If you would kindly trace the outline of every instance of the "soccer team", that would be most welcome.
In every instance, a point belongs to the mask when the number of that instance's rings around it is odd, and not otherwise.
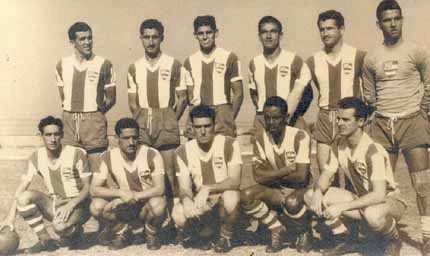
[[[383,0],[376,9],[377,25],[383,33],[384,42],[368,53],[342,42],[345,28],[343,15],[334,9],[319,13],[317,24],[324,48],[305,61],[291,51],[279,48],[283,34],[281,21],[272,16],[265,16],[258,22],[258,35],[264,51],[249,62],[249,85],[251,98],[256,110],[254,122],[252,169],[255,183],[247,188],[241,188],[242,157],[236,135],[235,119],[243,102],[243,83],[238,56],[216,45],[218,30],[213,15],[198,16],[194,21],[194,34],[201,49],[188,57],[183,64],[163,52],[164,28],[160,21],[153,19],[142,21],[139,34],[146,54],[128,67],[128,103],[133,118],[122,118],[114,125],[118,147],[108,149],[106,113],[114,106],[116,99],[116,79],[111,62],[92,53],[92,29],[84,22],[73,23],[68,32],[69,39],[75,50],[72,55],[61,59],[56,66],[56,76],[63,109],[62,120],[49,116],[41,120],[38,127],[45,145],[30,156],[27,171],[17,189],[8,214],[0,225],[13,228],[17,211],[38,236],[39,241],[25,252],[55,251],[60,245],[78,249],[83,240],[83,224],[92,216],[99,222],[97,241],[113,250],[124,248],[131,243],[131,232],[136,225],[142,226],[148,250],[158,250],[162,244],[162,238],[169,228],[176,234],[174,241],[186,248],[192,246],[221,253],[230,251],[235,241],[245,237],[246,227],[237,224],[246,216],[250,223],[257,219],[261,231],[270,234],[266,253],[280,252],[285,246],[285,237],[293,235],[292,245],[300,252],[309,252],[313,246],[312,220],[316,219],[330,231],[321,237],[334,242],[333,246],[324,250],[322,255],[340,255],[358,250],[359,233],[374,242],[386,255],[399,255],[402,243],[396,226],[407,206],[401,197],[393,173],[400,150],[404,155],[416,195],[421,221],[422,255],[430,255],[430,172],[428,150],[430,137],[428,117],[430,113],[430,57],[423,47],[402,38],[402,10],[395,0]],[[311,83],[318,91],[319,115],[312,135],[302,117],[312,99]],[[191,109],[185,133],[189,140],[181,146],[178,122],[187,106]],[[311,138],[317,141],[317,159],[319,175],[312,178],[310,162]],[[41,175],[49,194],[28,189],[35,175]],[[44,219],[49,220],[60,240],[53,239],[46,230]]]

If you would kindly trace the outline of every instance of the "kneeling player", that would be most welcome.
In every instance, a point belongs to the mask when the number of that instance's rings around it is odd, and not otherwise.
[[[367,108],[361,100],[353,97],[347,97],[339,101],[338,124],[340,138],[335,142],[331,151],[329,161],[325,166],[313,189],[306,192],[305,199],[310,208],[318,215],[326,219],[334,234],[342,233],[346,228],[342,222],[343,217],[359,220],[363,220],[374,233],[380,236],[387,244],[384,255],[399,255],[401,244],[396,226],[406,207],[402,200],[398,198],[399,192],[394,181],[388,154],[380,144],[374,142],[363,130],[363,126],[367,117]],[[338,168],[342,169],[352,184],[353,190],[352,192],[336,187],[330,187],[331,181]],[[358,248],[356,242],[348,239],[339,244],[331,250],[326,251],[323,255],[339,255],[353,251]]]
[[[40,121],[39,126],[44,146],[35,151],[28,160],[28,172],[23,177],[15,193],[15,198],[5,219],[0,226],[8,226],[13,229],[16,210],[36,233],[40,241],[25,251],[27,253],[35,253],[43,251],[53,251],[58,249],[58,243],[50,237],[43,222],[44,218],[52,222],[54,231],[73,248],[82,240],[83,230],[81,225],[89,219],[88,200],[91,173],[89,169],[85,151],[79,148],[71,146],[62,146],[61,142],[63,135],[63,122],[59,119],[49,116]],[[50,194],[28,189],[34,176],[41,175]]]
[[[242,163],[239,145],[233,138],[222,135],[215,135],[215,111],[208,106],[198,105],[191,111],[190,116],[196,138],[186,143],[176,150],[176,173],[178,180],[180,195],[180,202],[176,203],[173,209],[172,216],[177,226],[179,241],[185,246],[191,234],[187,231],[193,230],[199,232],[201,244],[201,249],[210,249],[213,236],[213,232],[205,232],[199,228],[220,222],[220,232],[218,241],[215,247],[215,252],[228,252],[232,247],[231,240],[233,232],[233,227],[236,222],[239,212],[239,202],[240,196],[239,189]],[[210,218],[214,216],[218,218]]]
[[[310,251],[312,235],[310,225],[309,214],[307,214],[303,199],[303,188],[308,185],[310,176],[310,139],[307,133],[303,130],[287,126],[287,119],[288,107],[285,100],[277,96],[273,96],[266,100],[263,109],[266,131],[260,130],[256,135],[256,139],[253,146],[254,150],[253,169],[255,179],[257,184],[242,191],[241,196],[242,207],[247,214],[267,225],[271,232],[271,244],[267,246],[266,251],[270,253],[280,251],[283,247],[282,234],[286,230],[278,219],[276,211],[283,212],[297,227],[299,235],[296,244],[298,251]]]
[[[99,172],[95,173],[91,186],[92,202],[90,207],[91,213],[105,227],[99,237],[104,242],[111,240],[109,248],[114,250],[123,248],[129,244],[131,231],[129,224],[134,221],[144,221],[147,246],[149,250],[157,250],[162,246],[157,234],[165,217],[166,209],[165,189],[163,160],[159,152],[147,146],[138,144],[139,132],[139,126],[135,120],[128,118],[122,118],[114,125],[119,146],[102,154],[102,161]],[[109,239],[109,234],[114,235]]]

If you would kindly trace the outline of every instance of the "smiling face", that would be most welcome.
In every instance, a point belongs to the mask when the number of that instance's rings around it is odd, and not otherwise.
[[[137,148],[137,143],[139,135],[138,130],[135,128],[126,128],[122,129],[118,137],[118,146],[123,153],[130,156],[136,154]]]
[[[382,32],[385,39],[389,41],[396,41],[402,36],[402,32],[403,18],[401,13],[400,10],[395,9],[393,10],[387,10],[383,11],[380,17],[380,20],[376,21],[378,26]]]
[[[142,44],[145,50],[145,52],[148,56],[153,57],[157,56],[161,51],[161,42],[163,41],[163,37],[157,29],[151,28],[145,28],[141,37]]]
[[[92,54],[93,41],[92,32],[88,30],[89,31],[81,31],[75,32],[75,39],[70,41],[74,46],[75,50],[75,52],[84,58],[89,58]]]
[[[338,44],[341,40],[343,36],[344,31],[344,27],[338,27],[335,19],[328,19],[323,21],[322,20],[318,23],[319,27],[320,37],[323,43],[326,48],[332,48]]]
[[[198,28],[194,33],[195,36],[199,43],[201,50],[205,52],[210,52],[215,46],[216,37],[218,36],[218,31],[211,28],[211,26],[207,25],[203,25]]]
[[[63,134],[63,133],[58,125],[52,124],[53,125],[48,125],[43,128],[42,137],[44,145],[48,151],[55,152],[61,149],[61,141]]]
[[[275,49],[279,47],[281,38],[283,34],[284,33],[280,32],[280,28],[274,23],[268,22],[270,23],[263,23],[259,29],[259,37],[260,41],[263,46],[264,49]]]

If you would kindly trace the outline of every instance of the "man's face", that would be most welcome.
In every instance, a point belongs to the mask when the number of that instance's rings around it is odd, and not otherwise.
[[[359,128],[363,127],[364,122],[363,119],[358,119],[354,116],[355,112],[355,109],[351,108],[347,108],[349,109],[339,109],[338,112],[337,119],[337,123],[339,130],[339,134],[344,137],[350,136],[351,135],[355,133]]]
[[[138,130],[134,128],[126,128],[121,130],[121,132],[118,137],[118,145],[121,151],[127,155],[131,155],[136,154],[138,137],[139,137]]]
[[[205,26],[200,26],[194,33],[195,36],[199,43],[201,49],[204,50],[210,50],[214,48],[215,46],[215,40],[218,34],[218,30],[214,30],[208,25],[203,25]]]
[[[283,33],[279,31],[279,27],[276,24],[272,23],[263,23],[260,28],[259,31],[259,37],[260,41],[265,49],[274,49],[279,47],[280,41],[282,37]]]
[[[141,36],[142,43],[146,53],[147,54],[151,56],[156,56],[161,50],[160,46],[163,39],[162,35],[160,35],[159,31],[155,29],[151,28],[147,28],[143,30],[143,34]]]
[[[403,18],[401,14],[400,10],[387,10],[383,12],[382,13],[381,18],[377,23],[383,34],[384,38],[389,39],[394,39],[395,40],[400,38],[402,34],[402,30]]]
[[[287,116],[283,114],[282,113],[280,108],[275,106],[268,106],[263,109],[266,131],[274,135],[277,134],[279,135],[284,127],[286,123],[286,120]]]
[[[52,152],[59,150],[61,147],[61,141],[63,134],[59,126],[52,124],[53,125],[48,125],[43,128],[42,137],[46,149]]]
[[[92,32],[90,31],[80,31],[75,33],[76,37],[75,39],[70,41],[74,46],[76,50],[80,55],[84,57],[88,57],[92,55],[92,51],[93,41]]]
[[[207,117],[203,117],[199,118],[200,117],[196,117],[192,119],[192,124],[193,128],[198,144],[202,145],[206,145],[211,144],[215,136],[215,133],[214,124],[211,118]]]
[[[328,19],[324,21],[320,21],[319,24],[320,37],[325,47],[330,48],[331,48],[338,44],[341,39],[342,39],[344,31],[344,27],[343,26],[339,28],[337,25],[336,21],[333,19]]]

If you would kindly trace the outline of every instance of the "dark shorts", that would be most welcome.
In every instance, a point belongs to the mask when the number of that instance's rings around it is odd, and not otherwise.
[[[99,111],[95,112],[73,112],[63,111],[64,134],[63,143],[66,145],[70,145],[79,147],[83,148],[87,151],[98,149],[105,149],[108,147],[107,128],[107,123],[105,115]]]
[[[319,143],[330,145],[332,144],[336,136],[337,132],[336,117],[336,113],[334,110],[330,110],[320,109],[319,111],[317,120],[315,124],[315,128],[313,134],[314,139]]]
[[[91,199],[87,198],[76,207],[69,218],[69,220],[74,221],[72,222],[77,221],[77,224],[81,224],[81,225],[88,221],[91,216],[90,211],[90,207]],[[54,216],[55,216],[57,209],[66,204],[73,199],[71,198],[63,198],[56,196],[58,197],[53,198],[53,210]]]
[[[411,149],[420,146],[428,146],[430,143],[430,129],[428,120],[425,114],[420,111],[401,118],[393,119],[388,118],[375,113],[375,116],[370,125],[370,134],[373,139],[384,147],[388,152],[393,153],[398,152],[399,149]]]
[[[176,148],[180,143],[180,138],[178,122],[176,119],[176,114],[172,108],[164,108],[162,109],[140,109],[135,113],[134,118],[138,122],[140,129],[139,142],[155,148],[159,150],[164,150]]]
[[[215,127],[215,134],[221,134],[225,136],[236,137],[236,127],[235,122],[234,115],[231,104],[221,104],[223,105],[213,106],[216,112]],[[190,117],[188,117],[185,134],[186,138],[195,138]],[[191,112],[192,108],[191,106],[190,110]]]

